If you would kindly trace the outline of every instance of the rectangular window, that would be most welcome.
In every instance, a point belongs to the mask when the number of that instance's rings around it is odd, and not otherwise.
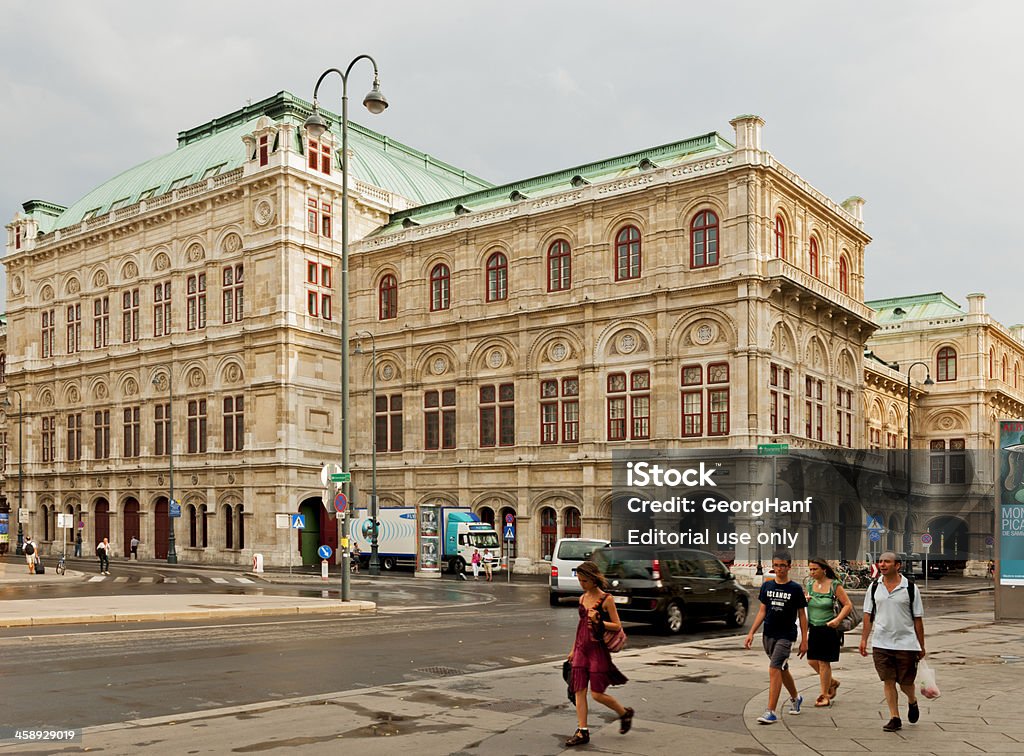
[[[403,450],[403,443],[402,394],[377,395],[375,406],[375,451],[380,452],[399,452]]]
[[[8,457],[7,432],[0,432],[0,473],[6,474],[6,469]]]
[[[199,453],[206,453],[207,449],[207,401],[203,399],[188,401],[188,453],[192,454]]]
[[[607,377],[607,424],[609,441],[622,440],[627,439],[627,428],[630,439],[646,439],[650,437],[650,373],[646,370],[638,370],[629,374],[627,382],[627,373],[614,373]]]
[[[330,265],[320,263],[310,260],[306,260],[306,280],[307,314],[312,317],[319,317],[326,320],[332,320],[332,269]]]
[[[243,317],[243,286],[244,282],[243,275],[244,271],[242,263],[240,263],[233,266],[226,266],[222,271],[223,311],[222,309],[223,323],[239,322]]]
[[[73,354],[81,350],[81,307],[80,302],[67,306],[67,354]]]
[[[881,450],[881,430],[877,428],[869,428],[869,450]]]
[[[769,377],[770,395],[770,429],[772,434],[789,434],[791,429],[791,419],[790,415],[791,401],[791,369],[772,363],[770,367]]]
[[[307,199],[307,231],[311,234],[317,234],[318,228],[318,201],[314,199]]]
[[[110,458],[110,410],[94,411],[94,458],[98,460]]]
[[[328,239],[332,237],[332,211],[331,204],[327,202],[322,202],[320,215],[321,225],[321,235]]]
[[[708,423],[710,436],[723,436],[729,434],[729,389],[708,389]]]
[[[946,466],[945,441],[939,440],[932,440],[929,445],[930,451],[930,483],[935,484],[941,484],[946,482]]]
[[[187,329],[191,331],[205,329],[207,308],[206,299],[206,273],[187,276]]]
[[[171,285],[170,280],[162,283],[157,283],[154,287],[154,336],[158,337],[171,334]]]
[[[425,427],[424,440],[424,447],[429,450],[444,449],[454,449],[456,444],[456,430],[455,389],[446,389],[441,391],[433,390],[425,392],[424,399]]]
[[[239,451],[244,450],[244,395],[226,396],[223,401],[224,445],[224,451]]]
[[[123,441],[122,456],[125,458],[136,458],[140,456],[140,407],[123,409]]]
[[[269,135],[263,135],[259,137],[259,166],[262,167],[268,165],[270,149],[269,144]]]
[[[122,297],[122,311],[123,343],[129,343],[138,341],[139,337],[139,290],[138,288],[123,292]]]
[[[156,456],[164,456],[170,454],[172,441],[170,403],[162,403],[155,406],[154,423],[154,447]]]
[[[810,376],[805,376],[805,436],[809,439],[824,441],[824,429],[823,425],[824,411],[824,381]]]
[[[42,419],[42,428],[41,437],[43,462],[52,462],[56,461],[55,451],[56,445],[56,418],[53,416],[44,416]]]
[[[79,412],[67,415],[67,432],[66,441],[67,461],[77,461],[82,459],[82,416]]]
[[[94,300],[94,319],[93,323],[94,329],[94,348],[104,348],[108,346],[109,340],[109,297],[105,296]]]
[[[966,483],[966,444],[965,439],[952,439],[947,442],[943,440],[932,440],[929,445],[930,453],[930,482],[934,484],[957,484],[962,485]]]
[[[330,145],[314,140],[308,140],[308,164],[311,169],[319,171],[330,176],[331,170],[331,149]]]
[[[852,448],[852,428],[853,420],[852,397],[853,391],[846,389],[837,386],[836,393],[836,416],[837,420],[836,433],[836,445]]]
[[[689,437],[701,436],[703,433],[702,421],[703,415],[703,401],[702,391],[684,391],[682,395],[683,417],[682,436]]]
[[[515,437],[514,384],[505,384],[481,386],[479,391],[480,443],[481,447],[506,446],[514,445]]]
[[[41,342],[42,346],[41,350],[43,358],[50,358],[54,356],[55,309],[50,309],[41,311]]]

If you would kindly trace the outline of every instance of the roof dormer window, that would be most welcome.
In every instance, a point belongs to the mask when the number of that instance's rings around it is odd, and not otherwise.
[[[155,196],[159,189],[159,187],[153,187],[144,191],[140,194],[139,199],[141,201]]]
[[[330,176],[331,170],[331,145],[323,141],[311,139],[308,140],[308,167]]]
[[[83,215],[83,220],[89,220],[93,219],[99,215],[101,208],[97,207],[89,210]]]
[[[131,199],[130,197],[123,197],[112,202],[110,206],[110,212],[121,208],[129,204]]]
[[[170,185],[168,191],[173,191],[186,185],[191,179],[191,175],[181,177],[174,180]]]
[[[213,177],[220,174],[226,163],[221,163],[221,164],[210,167],[205,170],[202,176],[203,180]]]

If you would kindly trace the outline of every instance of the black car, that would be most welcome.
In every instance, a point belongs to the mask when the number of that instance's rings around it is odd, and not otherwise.
[[[724,620],[729,627],[740,627],[746,623],[749,605],[749,595],[720,560],[711,553],[689,549],[612,545],[594,551],[593,558],[608,580],[620,617],[625,620],[659,625],[669,633],[677,634],[690,622],[706,620]]]

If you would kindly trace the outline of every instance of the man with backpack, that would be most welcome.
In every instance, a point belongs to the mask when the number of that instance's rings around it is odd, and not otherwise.
[[[914,583],[901,574],[902,559],[894,552],[883,552],[877,562],[881,574],[877,581],[872,582],[865,596],[863,611],[863,626],[859,652],[866,657],[869,635],[872,642],[872,656],[877,673],[884,686],[885,697],[891,719],[881,728],[887,732],[894,732],[903,728],[898,705],[900,689],[908,699],[908,721],[915,724],[920,716],[915,687],[918,662],[926,656],[922,601]]]
[[[22,549],[25,556],[28,568],[29,574],[35,574],[36,549],[37,549],[36,545],[29,535],[25,537]]]

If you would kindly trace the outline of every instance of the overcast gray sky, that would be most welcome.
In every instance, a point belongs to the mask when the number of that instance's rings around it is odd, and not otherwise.
[[[101,182],[134,165],[174,148],[176,133],[285,89],[309,100],[317,75],[366,51],[377,59],[390,109],[376,118],[359,109],[355,120],[493,182],[506,182],[715,130],[731,139],[730,117],[753,112],[767,120],[763,143],[774,155],[837,201],[856,194],[866,198],[865,225],[874,239],[867,252],[867,296],[874,298],[943,290],[966,307],[965,293],[987,292],[990,312],[1006,325],[1024,322],[1018,290],[1024,280],[1024,259],[1013,228],[1024,159],[1021,152],[1024,3],[929,0],[841,3],[810,1],[745,2],[485,2],[481,0],[287,3],[277,2],[61,2],[0,0],[0,212],[7,223],[25,200],[39,198],[67,205]],[[370,87],[369,67],[352,75],[353,100]],[[340,107],[340,81],[325,83],[325,106]]]

